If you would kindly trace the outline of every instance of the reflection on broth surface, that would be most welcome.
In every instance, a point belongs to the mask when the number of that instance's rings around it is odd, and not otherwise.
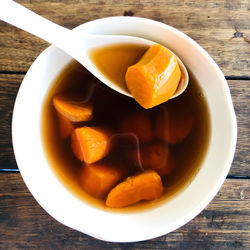
[[[207,150],[210,134],[210,125],[207,104],[196,81],[191,74],[188,89],[179,97],[148,110],[143,109],[131,98],[123,96],[105,86],[74,60],[57,77],[48,93],[43,107],[42,120],[42,134],[44,147],[49,163],[61,181],[69,190],[80,198],[95,206],[110,209],[105,204],[105,200],[109,191],[128,176],[152,169],[161,176],[164,189],[163,194],[160,198],[152,201],[144,201],[123,209],[112,209],[112,211],[136,211],[158,205],[175,195],[189,184],[198,171]],[[107,134],[109,143],[108,151],[98,160],[89,165],[78,160],[72,151],[70,135],[63,140],[60,128],[60,120],[53,105],[53,97],[58,94],[63,95],[70,99],[83,103],[89,102],[93,107],[93,117],[87,121],[70,123],[73,128],[88,127],[88,136],[93,132],[93,137]],[[97,193],[95,186],[84,179],[87,175],[97,182],[97,177],[93,175],[93,171],[98,171],[105,168],[105,175],[110,176],[109,186],[105,184],[107,189],[102,189],[103,192]],[[84,134],[86,129],[79,129],[76,138]],[[117,64],[123,58],[117,57]],[[99,60],[108,60],[108,56]],[[112,179],[116,172],[116,180]],[[98,151],[95,155],[101,153]]]

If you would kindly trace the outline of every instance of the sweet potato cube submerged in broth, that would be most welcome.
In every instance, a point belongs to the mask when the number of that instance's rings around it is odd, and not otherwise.
[[[127,176],[127,172],[125,168],[120,166],[118,166],[113,163],[97,162],[99,163],[89,164],[83,165],[80,175],[80,181],[84,191],[93,196],[97,198],[104,198],[112,188]]]
[[[188,107],[182,104],[175,101],[173,102],[169,102],[165,105],[161,107],[161,108],[158,112],[155,125],[155,136],[159,139],[163,140],[167,143],[172,144],[183,141],[188,135],[192,129],[194,124],[194,120],[191,112]]]
[[[59,130],[60,136],[63,140],[64,139],[70,136],[71,136],[72,132],[73,132],[75,127],[74,128],[74,124],[62,115],[59,113],[57,113],[58,120],[59,126]]]
[[[153,136],[152,126],[150,120],[149,113],[145,112],[139,112],[137,113],[128,115],[123,118],[120,124],[120,131],[123,133],[132,133],[136,135],[141,142],[146,142],[152,140]]]
[[[86,127],[76,128],[72,134],[71,141],[71,146],[74,154],[80,161],[84,161],[86,163],[93,163],[98,161],[105,157],[109,152],[110,150],[110,135],[109,131],[106,130],[98,127],[90,127],[84,126]]]
[[[53,99],[53,104],[58,113],[59,113],[70,121],[73,122],[77,122],[88,121],[92,119],[93,109],[93,107],[91,103],[87,102],[75,101],[70,99],[65,96],[61,95],[56,95]]]
[[[146,170],[136,175],[128,177],[127,179],[119,184],[110,191],[106,200],[106,204],[108,207],[117,208],[123,207],[134,204],[140,201],[145,200],[153,200],[158,198],[162,195],[163,191],[163,187],[160,176],[156,172],[152,170]]]
[[[141,146],[140,152],[136,152],[135,150],[131,151],[128,157],[133,164],[135,165],[137,164],[141,164],[142,169],[149,169],[154,170],[161,176],[165,176],[171,172],[174,167],[174,160],[168,146],[164,144],[159,142],[155,142],[150,144]]]

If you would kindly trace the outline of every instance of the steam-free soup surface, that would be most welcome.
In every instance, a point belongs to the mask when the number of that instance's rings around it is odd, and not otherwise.
[[[117,93],[100,82],[76,62],[72,61],[57,77],[48,93],[43,107],[42,120],[42,133],[44,148],[49,163],[62,183],[74,194],[83,200],[93,205],[107,209],[104,199],[95,198],[85,192],[81,183],[80,176],[84,163],[78,160],[72,152],[70,138],[64,139],[60,137],[58,126],[58,118],[52,102],[53,98],[56,94],[66,94],[73,98],[91,102],[93,106],[93,118],[89,121],[75,124],[76,127],[88,126],[93,127],[104,127],[112,131],[112,142],[113,146],[112,153],[106,156],[104,160],[114,162],[117,168],[126,167],[131,174],[143,170],[143,162],[138,159],[139,149],[143,149],[146,156],[151,145],[163,145],[168,149],[160,154],[171,152],[174,167],[168,172],[163,173],[162,180],[164,187],[164,193],[162,197],[153,201],[140,202],[123,210],[119,209],[113,211],[139,211],[145,208],[150,208],[168,200],[186,187],[197,173],[206,153],[209,141],[210,132],[209,117],[206,100],[195,78],[190,73],[190,81],[187,90],[179,97],[162,104],[152,109],[146,110],[141,107],[133,99]],[[105,71],[110,70],[109,77],[117,80],[118,84],[126,84],[122,80],[128,66],[134,64],[140,57],[146,49],[141,47],[122,46],[113,48],[96,50],[92,56],[98,58],[97,66],[106,65]],[[166,133],[159,132],[163,124],[167,130],[170,114],[178,111],[184,106],[192,116],[192,127],[185,139],[175,141],[174,136],[170,136],[169,143],[164,140]],[[141,132],[146,125],[142,123],[132,123],[139,116],[145,116],[149,120],[151,131],[149,136]],[[127,124],[138,127],[132,131],[137,135],[131,137],[131,133],[126,133]],[[189,122],[184,114],[180,123],[188,126]],[[125,64],[122,55],[127,55]],[[118,65],[115,70],[113,65]],[[158,157],[154,158],[157,162]]]

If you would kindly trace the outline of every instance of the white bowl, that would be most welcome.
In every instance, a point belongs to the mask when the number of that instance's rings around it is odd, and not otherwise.
[[[172,199],[156,208],[136,213],[112,213],[93,207],[74,196],[58,179],[47,161],[42,144],[41,135],[41,117],[42,105],[48,90],[56,76],[72,60],[69,56],[52,45],[41,53],[31,66],[24,79],[17,95],[13,116],[12,127],[13,145],[17,163],[25,183],[36,200],[49,214],[64,225],[102,240],[116,242],[130,242],[151,239],[168,233],[180,227],[192,219],[204,209],[217,193],[224,181],[231,165],[236,145],[237,129],[236,119],[228,86],[226,81],[220,69],[206,51],[185,34],[167,25],[147,19],[134,17],[111,17],[88,22],[74,29],[75,32],[105,34],[116,34],[133,35],[153,40],[166,46],[176,53],[191,70],[200,84],[208,103],[211,122],[211,137],[207,153],[199,171],[189,186]]]

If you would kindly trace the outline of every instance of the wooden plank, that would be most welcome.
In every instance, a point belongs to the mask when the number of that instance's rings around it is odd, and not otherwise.
[[[235,157],[230,171],[230,175],[241,175],[250,176],[250,171],[249,167],[250,163],[250,146],[249,123],[250,106],[249,104],[250,96],[249,98],[250,88],[250,81],[241,81],[232,80],[228,81],[232,96],[237,117],[238,123],[238,142]],[[23,75],[18,75],[0,74],[0,168],[17,168],[14,157],[11,140],[11,125],[12,111],[17,91],[23,78]]]
[[[249,44],[250,34],[250,29],[249,0],[244,0],[232,1],[226,0],[214,1],[210,0],[192,1],[185,1],[163,0],[153,1],[149,0],[139,1],[130,0],[124,1],[102,0],[81,0],[77,1],[65,0],[45,0],[41,1],[19,0],[18,2],[41,15],[49,19],[70,29],[89,20],[110,16],[131,15],[153,19],[170,25],[179,29],[191,37],[207,50],[219,65],[226,76],[249,76],[250,68],[249,60],[250,54],[250,48]],[[13,27],[0,21],[0,71],[26,71],[40,52],[48,46],[46,42]]]
[[[0,173],[0,249],[21,249],[25,248],[38,249],[135,249],[214,249],[236,249],[234,248],[246,249],[250,249],[250,180],[226,180],[221,190],[207,208],[199,215],[188,224],[169,234],[149,241],[123,244],[103,242],[73,230],[64,226],[56,221],[43,210],[32,197],[19,174]]]
[[[24,76],[24,75],[0,75],[0,169],[13,169],[17,168],[15,159],[12,146],[11,135],[11,129],[12,111],[14,107],[15,98],[21,82]]]
[[[235,111],[237,120],[238,134],[236,150],[232,166],[229,174],[234,175],[243,175],[250,176],[250,120],[249,122],[250,114],[250,81],[228,81],[233,101]],[[240,168],[244,169],[242,172]]]

